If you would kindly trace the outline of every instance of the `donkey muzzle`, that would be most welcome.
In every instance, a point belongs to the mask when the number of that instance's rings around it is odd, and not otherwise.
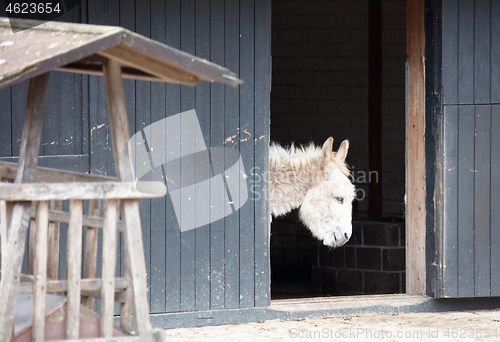
[[[323,238],[323,244],[328,246],[335,247],[339,247],[345,244],[349,239],[350,237],[352,235],[344,231],[339,227],[338,227],[333,230],[326,232]]]

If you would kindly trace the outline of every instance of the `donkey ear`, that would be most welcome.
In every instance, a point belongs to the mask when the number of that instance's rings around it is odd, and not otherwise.
[[[349,142],[348,140],[344,140],[341,144],[337,152],[336,153],[335,158],[341,160],[341,161],[345,161],[347,154],[349,146]]]
[[[326,164],[333,159],[332,151],[333,145],[333,139],[334,138],[330,137],[324,142],[322,149],[322,159],[324,167]]]

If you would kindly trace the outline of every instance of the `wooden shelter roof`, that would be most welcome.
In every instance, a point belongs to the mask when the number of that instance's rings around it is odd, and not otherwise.
[[[122,77],[143,80],[195,85],[200,80],[236,86],[242,83],[234,73],[225,68],[145,37],[120,27],[54,22],[49,22],[34,26],[38,22],[31,20],[0,18],[0,88],[28,79],[54,69],[61,71],[98,75],[102,75],[103,64],[110,58],[117,60],[122,65]],[[17,27],[16,33],[11,29]]]

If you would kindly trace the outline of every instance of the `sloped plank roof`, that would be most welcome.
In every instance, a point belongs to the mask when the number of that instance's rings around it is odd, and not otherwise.
[[[234,73],[225,68],[119,27],[55,22],[48,22],[32,27],[39,22],[29,20],[0,18],[0,88],[11,85],[51,70],[55,70],[89,74],[102,75],[102,66],[109,57],[118,60],[122,66],[123,77],[145,80],[194,85],[200,80],[236,86],[242,83]],[[12,26],[23,30],[13,33]]]

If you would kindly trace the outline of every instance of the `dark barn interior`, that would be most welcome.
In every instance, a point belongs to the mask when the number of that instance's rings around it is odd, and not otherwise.
[[[405,293],[405,232],[404,213],[405,175],[405,71],[406,49],[406,0],[355,1],[341,0],[294,1],[276,0],[272,4],[272,74],[271,109],[271,140],[284,144],[306,144],[312,141],[320,145],[330,136],[334,136],[334,151],[343,139],[349,139],[350,146],[347,158],[356,188],[356,198],[353,204],[353,235],[345,246],[334,249],[322,246],[298,220],[296,211],[286,216],[273,219],[271,230],[271,287],[273,299],[283,298],[358,294]]]

